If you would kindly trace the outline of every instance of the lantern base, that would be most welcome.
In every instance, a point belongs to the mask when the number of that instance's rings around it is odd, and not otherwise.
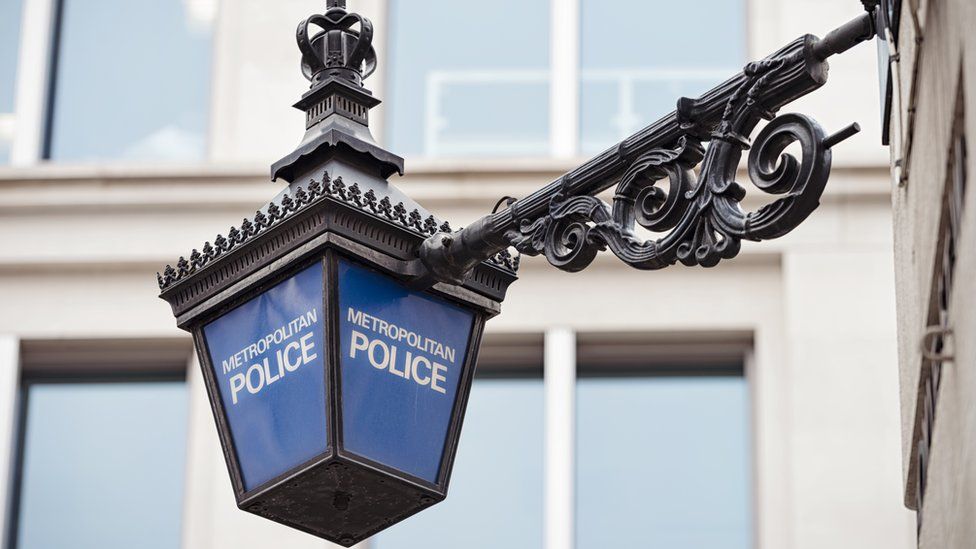
[[[238,504],[241,509],[341,545],[349,547],[402,520],[443,500],[443,496],[433,491],[405,482],[379,470],[341,457],[334,457],[250,496]]]

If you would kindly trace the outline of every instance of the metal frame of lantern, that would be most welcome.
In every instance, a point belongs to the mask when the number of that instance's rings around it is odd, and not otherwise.
[[[331,382],[334,388],[335,400],[329,411],[335,422],[331,433],[337,454],[342,459],[352,461],[402,479],[406,479],[428,491],[426,496],[422,496],[421,504],[430,504],[443,500],[446,496],[459,438],[486,320],[499,312],[496,304],[484,304],[482,311],[474,316],[470,332],[455,400],[453,404],[443,454],[435,482],[431,482],[347,450],[344,443],[342,413],[341,368],[333,368],[331,372],[335,377]],[[355,258],[339,251],[328,250],[325,261],[326,266],[325,275],[326,301],[330,303],[328,317],[333,320],[330,332],[333,341],[340,341],[339,320],[340,311],[339,286],[337,269],[340,261],[345,260],[354,264],[367,265],[359,258]],[[340,345],[329,345],[332,364],[340,365]],[[439,297],[450,300],[453,296],[433,292]],[[407,273],[396,272],[403,282],[408,283],[403,277]],[[417,511],[427,506],[421,505]],[[394,273],[385,272],[388,276]]]
[[[261,212],[230,231],[231,239],[217,236],[217,247],[209,244],[160,278],[163,289],[162,297],[172,304],[178,326],[192,332],[219,435],[239,508],[344,545],[353,544],[394,523],[444,499],[448,486],[485,321],[498,313],[507,286],[516,279],[513,259],[502,255],[482,265],[474,281],[460,286],[438,284],[425,291],[439,298],[457,303],[475,312],[453,406],[437,480],[433,483],[345,450],[343,440],[341,365],[339,354],[339,307],[336,267],[341,258],[391,277],[406,286],[417,275],[412,253],[430,231],[410,220],[418,217],[374,198],[376,192],[325,177],[325,184],[313,179],[307,189],[302,187],[273,204],[269,213]],[[252,488],[245,489],[241,468],[203,327],[316,263],[323,264],[323,301],[325,369],[328,451]],[[371,515],[366,508],[357,518],[368,527],[331,529],[329,523],[348,524],[339,516],[350,500],[361,499],[365,493],[372,499],[403,503],[395,516]],[[331,475],[323,486],[339,481],[349,486],[344,490],[332,491],[321,501],[296,505],[314,508],[321,524],[296,523],[289,502],[308,501],[316,482],[293,480],[308,475]]]

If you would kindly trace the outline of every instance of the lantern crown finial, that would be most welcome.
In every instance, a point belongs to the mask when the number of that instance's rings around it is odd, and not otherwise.
[[[297,29],[297,43],[302,55],[302,72],[312,85],[293,106],[306,113],[306,132],[298,148],[272,166],[272,179],[282,178],[290,182],[303,178],[323,167],[322,163],[339,157],[366,156],[371,171],[384,179],[395,173],[403,174],[403,159],[378,146],[369,130],[369,111],[381,102],[363,85],[363,80],[376,71],[377,57],[372,45],[373,25],[366,17],[346,11],[346,0],[327,0],[325,13],[312,15],[300,22]],[[310,27],[321,29],[310,34]]]
[[[372,22],[358,14],[346,12],[346,0],[327,0],[327,11],[323,14],[314,14],[302,21],[297,28],[297,42],[302,55],[302,74],[310,81],[313,88],[318,85],[332,78],[344,80],[360,87],[363,80],[375,71],[377,60],[376,54],[372,45],[373,29]],[[322,29],[309,37],[309,29],[313,25]]]

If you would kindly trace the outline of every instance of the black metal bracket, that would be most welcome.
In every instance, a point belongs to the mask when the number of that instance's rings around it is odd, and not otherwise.
[[[874,16],[869,12],[828,33],[822,40],[812,35],[802,36],[766,58],[746,65],[742,72],[695,99],[679,98],[676,110],[542,188],[457,232],[435,234],[424,241],[417,252],[427,272],[416,282],[422,285],[440,282],[461,283],[480,262],[512,246],[525,255],[544,255],[551,264],[566,271],[580,271],[590,264],[598,252],[608,248],[629,266],[653,271],[678,263],[708,267],[737,255],[742,240],[760,241],[780,237],[794,229],[816,209],[830,173],[832,147],[860,131],[856,122],[829,136],[811,117],[793,113],[776,115],[783,106],[819,88],[827,81],[827,59],[875,36]],[[750,213],[739,207],[747,191],[734,180],[742,152],[748,151],[748,173],[753,184],[764,192],[780,196],[776,200]],[[593,196],[616,185],[612,206]],[[795,141],[803,151],[799,159],[783,151]],[[662,236],[645,240],[637,234],[638,226]],[[751,142],[749,137],[763,119],[770,121]],[[697,177],[693,169],[701,164]]]

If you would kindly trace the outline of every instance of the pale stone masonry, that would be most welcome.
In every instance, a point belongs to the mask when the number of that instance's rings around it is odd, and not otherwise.
[[[972,148],[976,135],[976,34],[976,4],[970,0],[902,1],[893,76],[892,112],[889,124],[893,182],[894,234],[903,438],[903,486],[906,506],[918,511],[918,546],[923,549],[971,547],[976,543],[976,405],[976,306],[976,245],[975,241],[976,195],[966,185],[967,174],[976,173]]]

